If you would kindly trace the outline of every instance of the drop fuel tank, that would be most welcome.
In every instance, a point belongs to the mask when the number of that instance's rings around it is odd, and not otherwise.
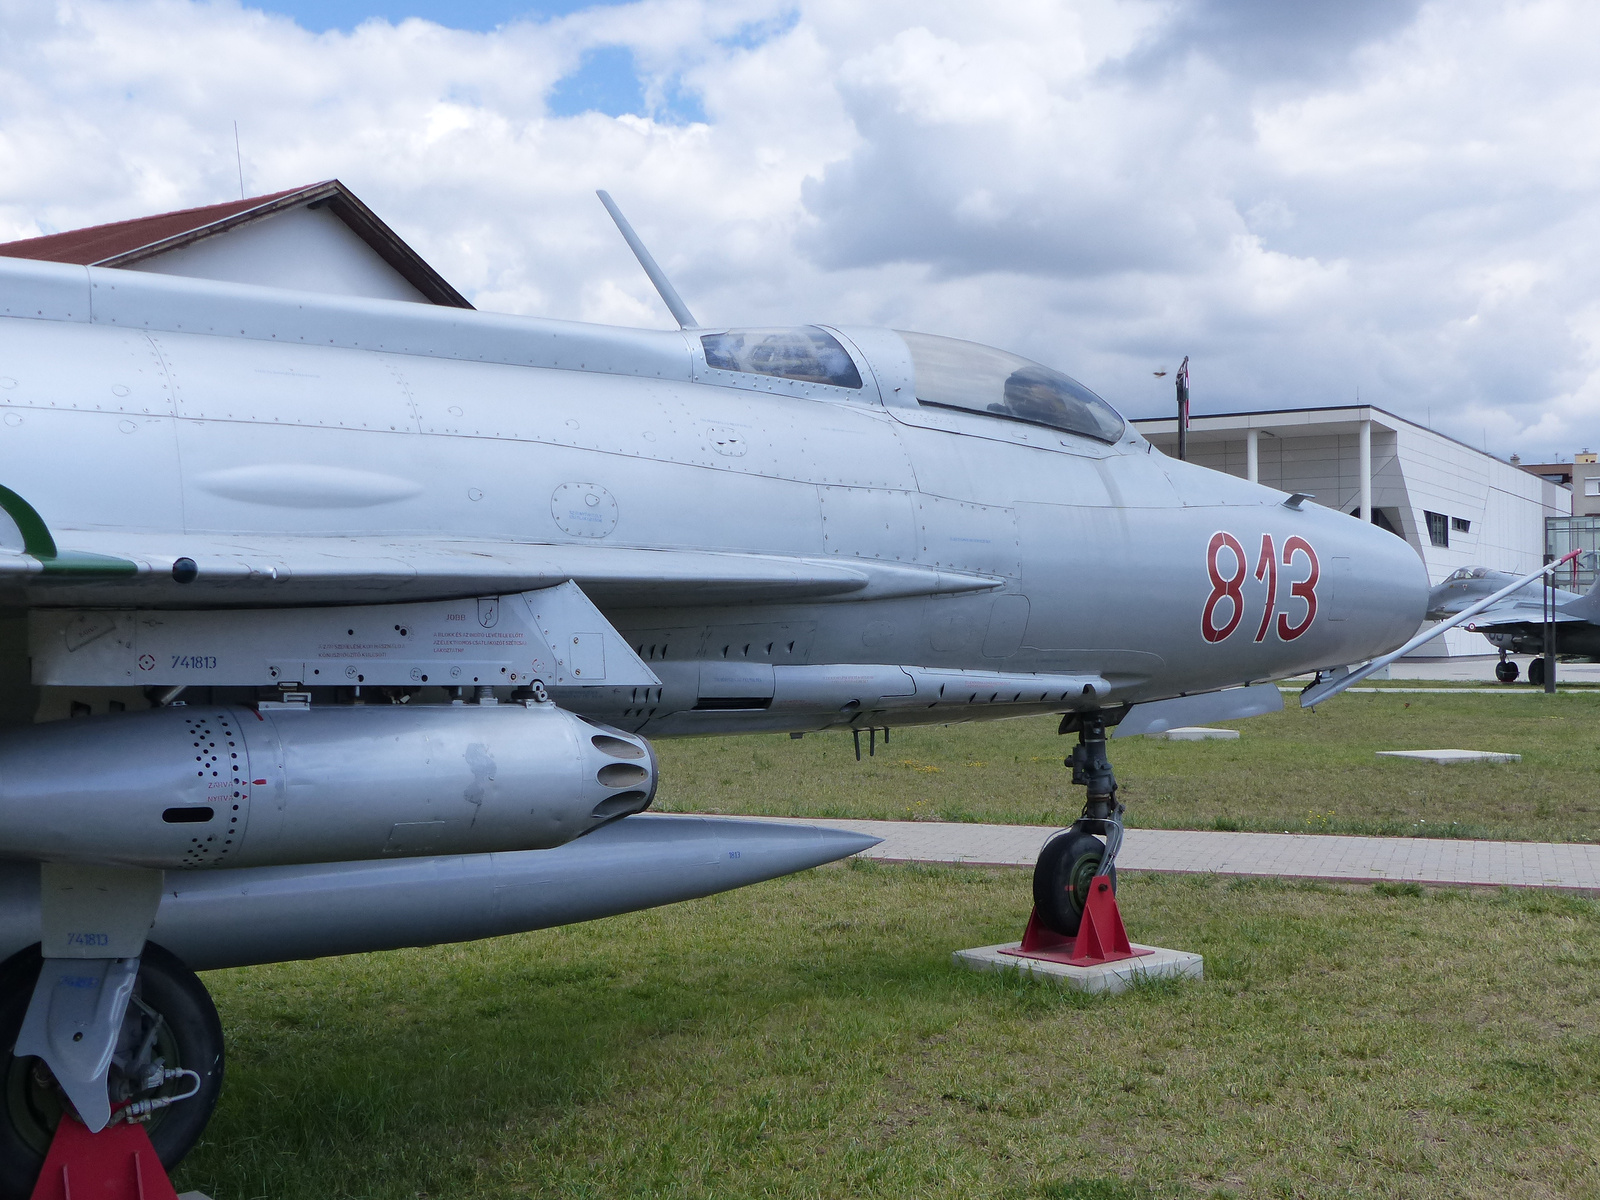
[[[868,835],[792,822],[646,814],[606,823],[592,834],[554,849],[379,861],[170,872],[150,938],[199,970],[464,941],[580,922],[706,896],[806,869],[859,852],[879,841]],[[0,962],[41,939],[40,870],[36,863],[0,862]]]
[[[656,785],[655,756],[645,739],[587,721],[548,702],[506,705],[338,706],[319,708],[173,707],[142,713],[55,722],[0,734],[0,856],[174,869],[277,865],[556,847],[613,819],[649,807]]]

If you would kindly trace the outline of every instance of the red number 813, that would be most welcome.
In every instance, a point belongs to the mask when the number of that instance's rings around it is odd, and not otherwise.
[[[1243,616],[1242,586],[1249,572],[1246,553],[1236,537],[1220,530],[1210,538],[1207,554],[1207,569],[1212,589],[1202,612],[1202,635],[1208,643],[1224,641],[1236,630]],[[1305,612],[1298,624],[1291,624],[1288,612],[1278,613],[1276,625],[1279,638],[1284,641],[1295,640],[1309,629],[1317,611],[1316,587],[1320,576],[1320,566],[1314,549],[1306,539],[1295,534],[1284,541],[1281,562],[1285,568],[1292,568],[1297,555],[1304,555],[1309,569],[1306,578],[1289,583],[1291,596],[1304,602]],[[1262,539],[1253,577],[1268,584],[1264,610],[1254,641],[1262,642],[1271,628],[1277,599],[1278,561],[1271,535],[1266,533]],[[1223,574],[1222,554],[1225,549],[1231,556],[1228,575]],[[1226,620],[1218,623],[1220,607]]]

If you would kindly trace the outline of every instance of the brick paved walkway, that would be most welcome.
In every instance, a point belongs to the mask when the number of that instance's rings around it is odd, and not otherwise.
[[[1276,876],[1347,882],[1404,881],[1442,885],[1493,885],[1561,888],[1600,891],[1600,845],[1318,835],[1128,829],[1118,860],[1119,869]],[[884,839],[860,857],[897,861],[1032,866],[1052,828],[964,823],[755,818],[830,826],[865,833]]]

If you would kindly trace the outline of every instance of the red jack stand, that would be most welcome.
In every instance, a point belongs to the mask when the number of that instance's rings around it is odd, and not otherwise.
[[[177,1200],[177,1195],[155,1151],[142,1124],[118,1122],[94,1134],[72,1116],[62,1117],[30,1200]]]
[[[1065,937],[1047,928],[1039,919],[1036,910],[1031,913],[1021,944],[1013,949],[1001,949],[998,953],[1084,967],[1154,954],[1155,950],[1131,946],[1121,918],[1110,879],[1101,874],[1092,880],[1078,934],[1074,937]]]

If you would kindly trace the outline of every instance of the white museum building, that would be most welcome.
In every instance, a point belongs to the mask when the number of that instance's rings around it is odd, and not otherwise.
[[[1461,566],[1482,566],[1525,573],[1540,566],[1546,547],[1546,517],[1569,516],[1573,510],[1572,491],[1501,459],[1372,405],[1191,416],[1186,442],[1188,460],[1289,492],[1308,493],[1319,503],[1376,524],[1407,540],[1420,554],[1434,584]],[[1489,654],[1495,651],[1481,635],[1454,629],[1420,653]],[[1177,456],[1177,421],[1176,417],[1137,420],[1133,423],[1158,449]]]

